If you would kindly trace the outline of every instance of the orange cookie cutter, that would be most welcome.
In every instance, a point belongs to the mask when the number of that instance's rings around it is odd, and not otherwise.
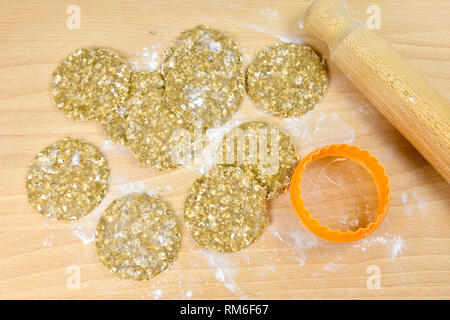
[[[349,242],[359,240],[367,236],[377,229],[382,223],[388,213],[390,202],[390,192],[389,179],[385,172],[384,168],[379,162],[377,158],[371,155],[368,151],[359,149],[358,147],[345,144],[339,145],[332,145],[319,148],[312,152],[302,159],[295,169],[291,179],[290,188],[290,194],[291,202],[297,216],[306,228],[316,235],[327,240],[337,242]],[[305,208],[303,199],[301,197],[301,192],[300,183],[302,179],[302,175],[307,165],[316,160],[331,156],[337,156],[353,160],[364,167],[372,176],[376,184],[378,191],[378,208],[377,213],[373,221],[366,226],[355,231],[350,230],[345,232],[338,230],[332,230],[327,226],[321,225],[317,219],[312,218],[309,211]]]

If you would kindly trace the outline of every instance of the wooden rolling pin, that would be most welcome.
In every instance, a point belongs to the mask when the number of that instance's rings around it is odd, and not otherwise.
[[[363,24],[352,19],[343,0],[315,0],[306,10],[303,20],[306,31],[327,43],[330,49],[331,59],[337,66],[350,80],[435,168],[450,183],[450,106],[442,96],[430,85],[384,40],[371,31]]]

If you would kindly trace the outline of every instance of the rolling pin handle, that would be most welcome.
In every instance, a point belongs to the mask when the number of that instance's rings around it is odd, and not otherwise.
[[[349,13],[346,5],[343,0],[319,0],[313,2],[306,11],[304,15],[303,21],[305,28],[308,33],[325,42],[331,47],[335,46],[357,28],[362,25],[362,24],[352,19]]]

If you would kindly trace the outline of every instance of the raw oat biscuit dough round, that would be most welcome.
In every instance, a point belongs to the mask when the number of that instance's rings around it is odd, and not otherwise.
[[[247,90],[252,99],[262,108],[273,116],[286,118],[300,116],[315,107],[320,101],[328,86],[327,72],[325,62],[308,46],[292,43],[282,43],[262,50],[258,54],[247,70],[246,79]]]
[[[185,202],[185,210],[184,217],[187,228],[197,243],[202,247],[221,252],[231,252],[240,250],[246,247],[259,237],[267,224],[265,197],[265,192],[256,182],[252,173],[239,167],[217,166],[205,175],[197,179],[190,189]]]
[[[227,63],[228,58],[223,54],[212,52],[208,50],[203,50],[195,53],[191,53],[180,59],[174,67],[166,76],[166,88],[164,94],[168,105],[172,111],[179,115],[189,123],[201,122],[204,127],[216,127],[222,125],[234,115],[242,102],[244,94],[244,75],[241,63]]]
[[[128,94],[130,78],[130,70],[127,63],[117,52],[103,48],[83,48],[75,51],[66,58],[57,68],[54,72],[51,84],[52,94],[57,107],[63,111],[71,118],[77,120],[87,120],[97,118],[104,108],[112,108],[124,102]]]
[[[256,121],[244,123],[234,128],[226,134],[221,144],[221,148],[222,152],[218,152],[217,157],[217,163],[221,163],[225,165],[238,165],[247,168],[253,173],[258,184],[262,186],[266,193],[266,199],[272,199],[282,193],[288,188],[291,176],[298,160],[295,149],[289,136],[276,127],[268,123]]]
[[[235,63],[242,64],[243,58],[241,50],[238,44],[233,40],[220,31],[211,28],[203,25],[199,25],[183,32],[174,40],[164,53],[162,68],[164,74],[167,75],[183,57],[192,54],[205,50],[215,53],[223,54],[227,58],[226,63],[231,64]]]
[[[43,215],[61,220],[75,220],[85,215],[91,211],[100,203],[104,196],[109,184],[110,170],[107,165],[106,160],[96,146],[78,139],[65,138],[47,147],[39,153],[31,163],[26,181],[29,202]]]
[[[146,194],[130,194],[113,201],[100,218],[96,228],[95,241],[98,258],[108,269],[119,277],[136,280],[147,280],[166,270],[176,257],[181,243],[181,234],[174,215],[166,203],[157,197]]]
[[[171,111],[168,107],[161,93],[154,92],[150,92],[142,96],[135,96],[128,101],[129,108],[129,112],[127,120],[128,126],[126,131],[128,144],[133,153],[137,156],[139,160],[159,170],[175,168],[181,165],[182,159],[177,152],[177,147],[184,143],[190,143],[190,140],[193,136],[193,127],[186,124],[184,120]],[[186,136],[189,140],[188,142],[184,139]]]
[[[161,96],[164,89],[164,79],[161,73],[157,72],[142,73],[140,72],[132,72],[131,75],[130,88],[127,99],[124,103],[113,107],[109,107],[101,108],[102,112],[102,116],[98,118],[107,135],[112,141],[125,145],[129,144],[126,137],[127,121],[129,110],[133,103],[133,99],[138,99],[143,96],[154,92]]]

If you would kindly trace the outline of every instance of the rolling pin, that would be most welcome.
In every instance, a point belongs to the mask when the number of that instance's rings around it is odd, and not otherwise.
[[[305,30],[314,36],[326,42],[329,47],[331,60],[370,101],[430,163],[446,180],[450,183],[450,106],[443,97],[384,40],[371,31],[363,24],[352,19],[343,0],[314,0],[306,10],[303,20]]]

